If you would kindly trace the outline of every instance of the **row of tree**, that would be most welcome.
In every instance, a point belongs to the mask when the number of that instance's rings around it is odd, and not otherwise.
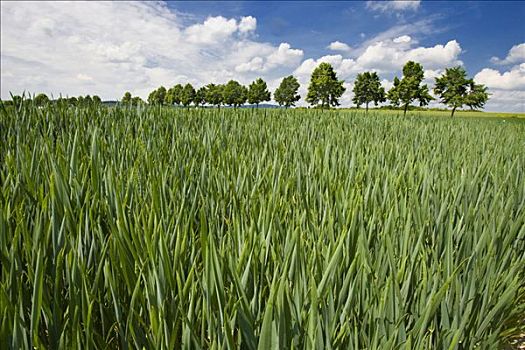
[[[101,98],[97,95],[91,96],[90,95],[74,97],[60,97],[55,100],[51,100],[45,93],[40,93],[33,97],[34,98],[29,97],[16,95],[12,97],[12,101],[5,101],[10,102],[15,105],[20,105],[24,101],[31,101],[37,106],[41,107],[46,105],[52,102],[61,105],[67,105],[83,107],[88,106],[101,104],[102,102]]]
[[[380,79],[376,72],[366,72],[357,75],[353,90],[354,94],[353,101],[358,107],[364,104],[368,112],[369,103],[373,102],[376,106],[380,103],[389,100],[394,107],[402,106],[405,115],[409,106],[417,100],[420,106],[426,106],[434,99],[430,94],[427,85],[422,83],[424,79],[424,71],[422,65],[413,61],[409,61],[404,65],[402,78],[395,77],[392,88],[386,93],[380,82]],[[451,116],[453,116],[457,108],[467,106],[472,109],[482,108],[488,99],[487,88],[483,85],[475,83],[473,79],[468,79],[465,71],[461,66],[447,68],[442,76],[435,79],[434,94],[439,96],[440,102],[452,108]]]
[[[228,105],[234,107],[239,107],[247,102],[251,104],[259,106],[260,103],[271,100],[271,94],[265,81],[259,78],[246,87],[234,80],[230,80],[227,84],[209,84],[198,89],[196,89],[189,83],[185,85],[178,84],[169,89],[162,86],[150,93],[147,100],[148,104],[155,105],[176,105],[186,107],[191,105],[200,106],[206,104],[214,106]],[[283,79],[279,87],[274,94],[274,99],[282,106],[289,107],[294,105],[298,101],[300,97],[297,93],[299,86],[297,79],[293,75]],[[139,97],[132,97],[131,92],[126,92],[120,102],[127,105],[137,105],[141,101]]]
[[[271,94],[265,81],[259,78],[246,87],[234,80],[222,85],[209,84],[196,90],[191,84],[182,85],[178,84],[167,90],[163,85],[150,93],[147,100],[148,104],[157,105],[175,105],[187,107],[191,105],[200,106],[205,104],[215,106],[228,105],[234,107],[238,107],[246,103],[259,106],[261,102],[270,101]],[[423,84],[424,72],[422,65],[412,61],[408,61],[403,68],[403,76],[394,78],[393,86],[387,93],[382,86],[379,75],[375,72],[366,72],[358,74],[355,81],[353,91],[354,95],[353,101],[359,109],[364,104],[367,112],[371,102],[377,105],[389,100],[392,106],[403,108],[405,114],[411,104],[417,101],[421,107],[426,106],[435,98],[430,95],[428,86]],[[464,69],[459,66],[446,69],[443,75],[435,79],[434,94],[440,97],[440,101],[451,108],[453,116],[456,109],[465,106],[475,109],[482,108],[488,99],[489,95],[485,86],[475,83],[473,79],[469,79]],[[340,98],[346,90],[342,80],[338,80],[336,72],[329,63],[321,63],[312,73],[306,99],[310,105],[325,108],[338,106]],[[294,105],[300,98],[298,91],[300,84],[294,76],[288,76],[283,79],[274,93],[274,100],[281,106],[289,107]],[[138,97],[132,97],[130,93],[126,92],[121,102],[130,105],[137,105],[143,101]]]

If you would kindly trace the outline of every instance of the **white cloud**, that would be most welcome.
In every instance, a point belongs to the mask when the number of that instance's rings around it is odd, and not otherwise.
[[[411,37],[407,35],[403,35],[398,37],[397,37],[393,39],[393,42],[396,43],[409,43],[411,41]]]
[[[257,19],[249,16],[239,18],[211,17],[196,23],[194,17],[181,15],[171,10],[163,2],[1,2],[1,98],[9,98],[9,91],[17,94],[23,91],[42,92],[56,96],[60,93],[71,95],[98,94],[104,99],[119,99],[126,90],[145,98],[151,90],[161,85],[169,87],[177,83],[191,83],[198,86],[212,82],[222,83],[234,78],[245,85],[258,76],[273,81],[291,72],[302,60],[303,52],[286,43],[278,45],[256,41],[251,34],[257,29]],[[188,17],[194,22],[188,24]]]
[[[339,79],[345,79],[350,78],[354,76],[360,71],[361,67],[359,67],[354,59],[344,58],[340,55],[327,55],[315,60],[311,58],[303,61],[301,65],[295,69],[294,74],[298,77],[299,81],[308,82],[312,72],[319,64],[324,62],[331,64],[334,68],[337,74]]]
[[[406,0],[408,1],[400,0],[389,0],[387,1],[367,1],[366,6],[369,9],[376,11],[384,12],[389,11],[405,11],[410,10],[414,11],[418,9],[420,5],[421,1],[419,0]]]
[[[499,71],[489,68],[485,68],[483,69],[475,75],[474,80],[479,83],[486,85],[489,89],[491,88],[505,90],[518,90],[525,89],[525,63],[523,63],[518,66],[513,67],[510,71],[507,71],[501,74]]]
[[[264,62],[263,58],[259,57],[254,57],[248,62],[242,63],[235,67],[235,71],[243,73],[244,72],[253,72],[262,71],[264,67]]]
[[[457,59],[462,50],[459,44],[456,40],[452,40],[445,45],[436,45],[433,47],[428,48],[420,47],[408,51],[405,59],[420,62],[426,67],[431,68],[443,67],[443,65],[450,66],[460,65],[463,63]]]
[[[255,17],[250,16],[246,16],[248,17],[242,17],[238,27],[239,31],[242,33],[253,31],[256,29],[257,22]]]
[[[506,61],[505,65],[512,62],[521,63],[510,68],[510,70],[502,72],[491,68],[484,68],[474,76],[474,80],[478,83],[486,85],[490,94],[489,102],[487,102],[486,109],[492,111],[505,111],[525,113],[525,58],[519,56],[519,50],[514,50],[521,45],[516,45],[510,51],[506,59],[499,62]]]
[[[485,106],[485,110],[490,111],[494,111],[498,112],[505,111],[510,112],[525,113],[525,91],[521,90],[489,90],[491,95],[486,105]]]
[[[514,45],[509,51],[508,56],[504,59],[500,59],[497,57],[492,57],[491,61],[494,63],[503,65],[510,64],[522,63],[525,62],[525,43],[521,43],[521,44]]]
[[[78,80],[90,81],[94,79],[92,77],[85,74],[80,73],[76,76]]]
[[[351,51],[351,50],[350,46],[345,43],[338,41],[334,41],[336,42],[331,42],[328,47],[329,50],[336,51],[347,52]]]
[[[246,62],[241,63],[234,68],[238,72],[256,72],[260,73],[267,72],[277,67],[291,67],[299,64],[303,56],[303,51],[298,49],[292,49],[288,43],[281,43],[278,48],[270,52],[264,57],[257,56]]]
[[[303,56],[303,51],[298,49],[292,49],[289,43],[281,43],[276,51],[269,55],[267,61],[268,68],[272,68],[279,65],[288,66],[294,65],[299,63]]]
[[[438,44],[433,47],[422,47],[412,48],[393,45],[394,41],[389,41],[385,40],[368,46],[364,52],[356,59],[357,63],[364,68],[374,68],[380,71],[386,72],[400,70],[405,63],[410,60],[416,61],[422,64],[425,68],[434,69],[461,64],[463,64],[458,58],[462,50],[458,42],[454,40],[450,41],[445,45]]]
[[[428,69],[424,70],[424,79],[426,83],[433,83],[435,79],[436,78],[442,75],[444,71],[443,69],[431,70],[433,69]]]
[[[185,34],[187,35],[188,41],[195,43],[208,44],[219,44],[223,41],[229,38],[232,34],[236,32],[239,28],[235,19],[227,19],[221,16],[216,17],[209,17],[201,24],[196,24],[189,27],[185,30]]]

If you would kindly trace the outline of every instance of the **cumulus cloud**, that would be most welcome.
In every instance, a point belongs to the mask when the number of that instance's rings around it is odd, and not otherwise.
[[[257,22],[255,17],[250,16],[246,16],[248,17],[242,17],[240,22],[238,26],[239,31],[242,33],[253,31],[256,29]]]
[[[491,95],[486,107],[487,110],[502,111],[511,111],[525,113],[525,44],[517,44],[512,47],[505,59],[500,59],[494,58],[490,61],[497,64],[508,65],[514,64],[509,70],[501,72],[492,68],[484,68],[475,75],[474,80],[487,86]]]
[[[489,90],[491,95],[485,107],[485,110],[490,111],[503,111],[512,112],[525,113],[525,91],[521,90]]]
[[[350,46],[345,43],[338,41],[334,41],[336,42],[331,42],[328,47],[329,50],[336,51],[347,52],[351,51],[351,50]]]
[[[256,56],[247,62],[244,62],[236,66],[235,69],[238,72],[266,72],[277,67],[289,67],[297,65],[301,60],[303,56],[303,51],[298,49],[292,49],[289,43],[282,43],[274,50],[265,57]]]
[[[434,70],[430,69],[426,69],[425,71],[424,69],[424,79],[426,83],[433,83],[435,79],[436,78],[442,75],[444,71],[444,69],[440,69]]]
[[[506,58],[502,59],[501,59],[497,57],[493,57],[491,58],[491,62],[498,64],[506,65],[507,64],[513,64],[525,62],[525,43],[521,43],[521,44],[514,45],[509,51]]]
[[[272,54],[268,56],[267,63],[270,68],[272,68],[278,65],[290,66],[299,63],[303,56],[303,51],[298,49],[292,49],[289,43],[281,43],[277,49]]]
[[[387,1],[367,1],[366,6],[370,10],[383,12],[390,11],[405,11],[410,10],[414,11],[418,9],[420,5],[421,0],[407,0],[409,1],[401,0],[389,0]]]
[[[505,90],[525,89],[525,63],[523,63],[518,66],[513,67],[510,71],[508,71],[501,73],[499,71],[489,68],[483,68],[480,72],[476,74],[474,78],[476,82],[483,84],[490,88]]]
[[[250,33],[254,33],[257,27],[256,17],[248,16],[239,18],[209,17],[200,22],[188,23],[187,18],[171,10],[163,2],[44,2],[30,3],[1,2],[1,98],[9,98],[9,91],[19,94],[23,91],[42,92],[56,96],[60,93],[72,95],[97,94],[104,99],[120,98],[126,90],[145,98],[151,90],[161,85],[168,87],[178,83],[189,82],[197,86],[212,82],[225,82],[230,79],[236,79],[245,85],[259,75],[271,81],[283,76],[282,70],[288,69],[288,73],[302,61],[303,52],[286,43],[278,45],[256,41]]]
[[[411,41],[411,37],[407,35],[403,35],[398,37],[397,37],[393,39],[393,42],[396,43],[409,43]]]
[[[436,45],[430,48],[420,47],[411,50],[407,52],[406,60],[411,60],[423,63],[427,68],[434,68],[441,67],[444,65],[450,66],[463,64],[458,58],[458,57],[462,51],[462,49],[456,40],[452,40],[445,45]]]
[[[433,47],[423,47],[409,48],[392,45],[396,39],[393,41],[381,41],[367,47],[365,51],[357,58],[357,64],[367,69],[375,68],[380,71],[387,72],[396,70],[400,70],[405,63],[410,60],[416,61],[422,64],[425,68],[432,69],[462,64],[458,58],[462,51],[458,42],[454,40],[450,41],[445,45],[438,44]]]
[[[221,16],[209,17],[201,24],[196,24],[189,27],[185,30],[188,41],[196,43],[209,44],[219,44],[223,41],[231,36],[234,32],[238,30],[238,26],[235,19],[227,19]]]

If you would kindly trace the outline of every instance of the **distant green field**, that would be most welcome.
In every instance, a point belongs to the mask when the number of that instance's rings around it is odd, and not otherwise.
[[[403,117],[387,111],[375,112],[302,110],[200,109],[94,107],[88,108],[36,107],[28,104],[0,110],[0,349],[97,349],[500,349],[522,333],[525,304],[525,123],[463,118],[423,118],[416,112]]]
[[[471,111],[464,111],[460,110],[455,112],[454,118],[460,117],[477,118],[508,118],[525,119],[525,113],[517,113],[495,112]],[[427,111],[408,111],[406,115],[410,115],[419,116],[417,115],[425,116],[450,117],[451,111],[433,111],[429,110]],[[403,110],[374,109],[370,109],[368,113],[378,113],[390,115],[403,115]],[[340,110],[355,111],[361,113],[365,113],[365,109],[344,109],[344,108]]]

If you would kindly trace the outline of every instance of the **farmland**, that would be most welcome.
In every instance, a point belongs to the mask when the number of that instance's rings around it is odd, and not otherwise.
[[[409,113],[405,116],[382,111],[322,110],[179,109],[145,106],[124,108],[37,106],[28,103],[0,109],[0,348],[36,348],[267,349],[500,349],[522,332],[525,296],[525,122],[521,119],[509,120],[447,117]]]
[[[505,120],[525,119],[525,113],[515,113],[493,112],[462,110],[456,112],[456,117],[467,118],[478,118],[480,119],[485,118]],[[408,112],[410,115],[420,117],[450,117],[450,112],[445,110],[416,110]],[[372,111],[377,114],[388,115],[401,115],[402,111],[398,110],[386,109],[376,109]],[[347,111],[352,111],[356,113],[365,113],[364,109],[357,109],[343,109]]]

